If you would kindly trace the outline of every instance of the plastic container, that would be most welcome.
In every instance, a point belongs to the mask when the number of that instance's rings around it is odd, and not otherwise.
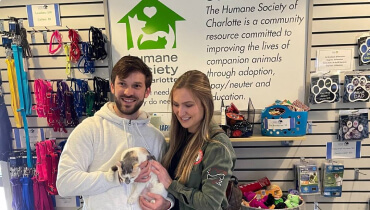
[[[305,202],[302,203],[302,204],[297,207],[290,208],[286,208],[283,210],[306,210],[305,206]],[[241,208],[241,210],[261,210],[261,208],[247,207],[242,205]]]
[[[281,137],[288,136],[302,136],[306,134],[306,128],[307,124],[308,112],[296,112],[289,110],[286,106],[280,105],[276,105],[268,107],[262,110],[261,119],[261,134],[264,136],[277,136]],[[282,111],[280,115],[274,115],[270,114],[270,111],[278,110],[277,109]]]

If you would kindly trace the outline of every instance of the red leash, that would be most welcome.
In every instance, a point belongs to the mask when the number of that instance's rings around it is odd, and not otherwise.
[[[37,181],[46,183],[46,189],[48,193],[53,195],[57,195],[58,193],[56,186],[56,182],[58,165],[59,160],[60,150],[57,149],[55,140],[48,140],[40,142],[39,142],[35,144],[37,157],[36,172],[35,176]]]
[[[77,31],[73,29],[70,29],[68,32],[68,36],[71,42],[70,47],[70,58],[71,62],[77,63],[77,61],[79,61],[81,55],[81,51],[79,45],[78,47],[79,39],[79,35]]]

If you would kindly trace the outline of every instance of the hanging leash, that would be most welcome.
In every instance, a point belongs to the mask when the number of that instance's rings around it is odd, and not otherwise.
[[[22,189],[23,205],[23,209],[28,210],[34,210],[34,202],[33,187],[33,183],[28,173],[29,173],[27,168],[26,168],[23,176],[20,180],[20,181],[22,184]]]
[[[67,130],[65,128],[63,120],[64,120],[65,113],[63,111],[63,116],[62,114],[62,110],[64,111],[64,95],[62,94],[63,90],[59,90],[58,94],[58,89],[56,93],[51,90],[50,94],[47,94],[47,105],[49,108],[47,117],[47,121],[49,126],[52,127],[55,132],[59,132],[63,131],[63,132],[67,133]],[[59,97],[63,97],[61,98],[59,100]],[[59,85],[58,88],[59,89]]]
[[[34,176],[37,181],[43,181],[47,180],[47,174],[45,164],[46,166],[46,159],[45,161],[46,153],[46,148],[42,142],[37,142],[35,145],[36,154],[37,158],[36,161],[36,165],[35,176]]]
[[[68,34],[68,36],[71,42],[70,47],[70,58],[71,62],[76,63],[79,61],[81,55],[81,51],[79,45],[78,47],[79,41],[79,35],[77,31],[73,29],[69,29]]]
[[[85,96],[88,90],[88,85],[87,81],[82,80],[73,78],[71,81],[71,85],[70,89],[73,94],[74,100],[74,106],[77,117],[77,118],[81,118],[86,109],[86,105]],[[72,88],[72,84],[74,83],[74,88]]]
[[[38,180],[33,177],[33,189],[35,201],[34,200],[35,208],[38,210],[54,210],[53,204],[50,196],[46,190],[46,188],[45,181],[37,181]]]
[[[20,109],[24,109],[26,113],[26,115],[30,115],[32,114],[32,110],[31,93],[30,91],[28,79],[27,72],[24,71],[23,58],[23,54],[22,47],[13,44],[12,47],[14,55],[14,61],[16,73],[16,77],[18,86],[18,90],[20,99]]]
[[[21,62],[23,57],[22,54],[22,48],[16,45],[12,45],[16,71],[20,105],[20,109],[18,110],[19,112],[20,110],[23,121],[26,141],[27,155],[27,166],[32,169],[32,161],[30,143],[30,142],[27,119],[27,113],[28,115],[32,114],[32,108],[31,101],[30,92],[28,84],[27,76],[26,72],[23,71],[23,62]]]
[[[47,97],[49,93],[49,96],[52,88],[52,87],[50,82],[42,79],[38,79],[34,81],[34,92],[36,103],[32,108],[34,110],[36,110],[38,117],[44,118],[47,117],[48,109],[49,109],[47,101]]]
[[[58,52],[61,49],[62,45],[62,37],[58,30],[57,30],[53,32],[50,39],[49,46],[49,52],[50,54],[54,54]],[[53,48],[53,43],[55,38],[58,44],[58,45],[55,49],[51,49]]]
[[[109,89],[109,81],[99,77],[94,77],[94,89],[95,95],[94,106],[94,110],[96,111],[100,110],[101,107],[104,106],[105,103],[109,101],[108,95]]]
[[[21,43],[20,43],[22,47],[23,51],[23,54],[24,58],[34,57],[32,55],[32,52],[29,45],[27,38],[27,33],[26,29],[22,27],[20,30]]]
[[[56,186],[57,169],[59,160],[60,152],[61,151],[57,149],[55,140],[45,140],[47,141],[37,142],[36,145],[37,162],[36,173],[36,179],[38,182],[42,182],[46,183],[46,189],[49,193],[53,195],[57,195],[58,194]]]
[[[14,61],[15,60],[7,58],[9,59],[6,59],[7,69],[9,84],[10,91],[11,95],[11,107],[13,112],[16,125],[17,128],[21,128],[23,125],[21,114],[21,113],[17,111],[20,107],[19,97],[18,86],[16,76],[16,74]]]
[[[72,91],[67,91],[65,94],[65,100],[66,120],[66,126],[70,126],[74,127],[78,125],[79,123],[79,122],[78,118],[76,114],[74,100],[74,96]]]
[[[12,206],[13,210],[23,210],[23,206],[22,191],[22,185],[20,181],[19,177],[14,177],[10,179],[10,182],[12,186],[12,195],[13,199],[12,202]]]
[[[58,195],[58,192],[56,186],[57,171],[59,159],[60,151],[57,151],[56,148],[56,144],[55,140],[46,140],[48,141],[44,141],[47,146],[47,150],[46,163],[48,176],[47,185],[47,191],[52,195]]]
[[[91,57],[95,60],[103,60],[107,57],[107,53],[105,49],[105,46],[106,40],[103,35],[100,29],[91,26],[89,30],[89,43],[91,44],[92,48],[93,56]],[[91,36],[92,42],[90,39]]]
[[[67,83],[63,82],[65,81],[60,80],[58,81],[57,82],[57,90],[58,106],[59,106],[60,112],[61,121],[66,118],[66,105],[65,107],[66,99],[65,101],[66,96],[66,92],[69,92],[69,88],[67,84]]]
[[[89,116],[93,116],[95,111],[94,108],[95,92],[91,91],[88,91],[85,95],[86,111],[86,115]]]
[[[92,48],[90,44],[85,42],[82,42],[82,51],[83,55],[79,62],[78,63],[78,70],[82,73],[87,74],[85,73],[89,73],[91,74],[95,72],[94,62],[92,59],[93,54],[92,53]],[[80,66],[82,61],[84,61],[84,71],[81,71]]]
[[[42,91],[43,93],[43,81],[42,79],[38,79],[34,81],[34,90],[35,100],[36,104],[32,107],[32,110],[36,110],[38,117],[44,117],[45,115],[43,108],[43,104],[41,103],[45,102],[42,100],[43,96]],[[46,95],[46,91],[44,94]]]
[[[70,53],[69,55],[70,50],[68,44],[64,44],[64,50],[66,57],[66,71],[65,71],[67,76],[70,77],[71,72],[71,68]]]
[[[32,179],[33,185],[33,189],[34,201],[34,205],[37,210],[41,209],[40,206],[41,205],[40,202],[40,197],[38,183],[35,176],[34,176],[30,179]]]

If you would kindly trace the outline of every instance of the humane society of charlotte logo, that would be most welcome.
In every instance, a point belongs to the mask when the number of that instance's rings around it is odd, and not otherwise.
[[[136,48],[140,50],[155,49],[165,49],[176,48],[176,21],[186,20],[180,16],[161,2],[157,0],[142,0],[121,19],[118,23],[126,23],[127,49]]]

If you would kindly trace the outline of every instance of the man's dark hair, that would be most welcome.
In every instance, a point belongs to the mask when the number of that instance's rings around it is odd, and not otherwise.
[[[112,70],[111,79],[111,81],[114,85],[116,77],[117,75],[119,79],[126,79],[131,73],[135,72],[139,72],[145,75],[145,88],[151,87],[152,79],[152,73],[150,69],[139,57],[133,56],[124,56],[115,64]]]

